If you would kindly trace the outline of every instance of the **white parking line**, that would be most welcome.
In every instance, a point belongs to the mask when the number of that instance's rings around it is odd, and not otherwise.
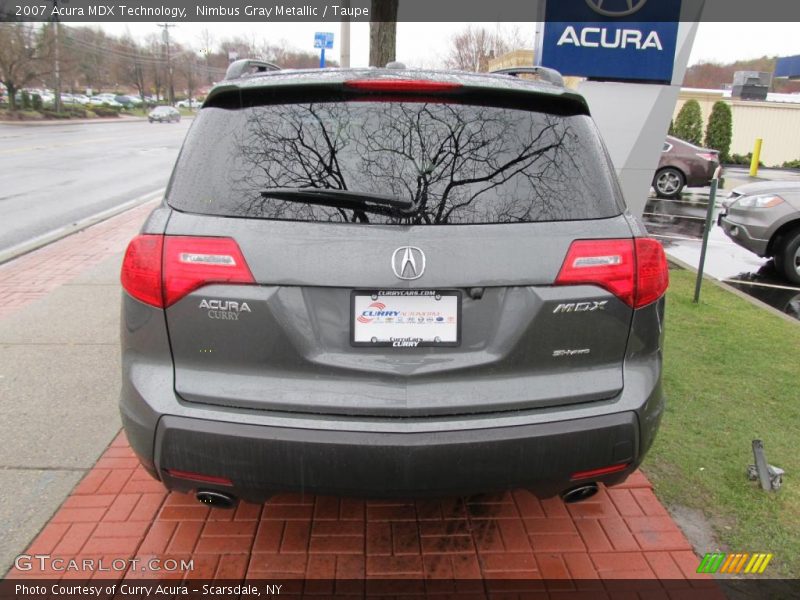
[[[706,217],[682,215],[668,214],[664,213],[660,213],[644,212],[642,216],[652,216],[667,217],[683,219],[691,219],[705,221]]]
[[[766,288],[787,290],[800,292],[800,288],[796,287],[771,284],[738,280],[736,279],[727,278],[720,280],[726,283],[732,284],[736,284],[747,285]]]
[[[650,237],[658,238],[671,239],[680,241],[684,241],[701,243],[703,239],[679,236],[665,235],[661,234],[649,233]],[[723,246],[728,246],[731,244],[729,242],[708,240],[708,245]]]

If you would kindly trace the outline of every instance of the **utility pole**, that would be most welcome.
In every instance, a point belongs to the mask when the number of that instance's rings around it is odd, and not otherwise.
[[[350,21],[348,16],[341,21],[340,28],[340,66],[343,68],[350,68]],[[342,9],[350,9],[350,0],[344,0],[342,3]]]
[[[166,49],[166,57],[168,76],[168,100],[170,105],[174,105],[174,92],[173,69],[171,60],[171,56],[169,34],[169,28],[176,25],[168,23],[156,24],[164,29],[162,34]]]
[[[55,63],[54,67],[55,79],[54,102],[54,108],[57,113],[61,113],[62,109],[61,94],[60,61],[60,41],[59,37],[60,29],[60,22],[56,12],[53,16],[54,26],[54,43],[55,41],[54,56]],[[57,8],[57,4],[58,0],[53,0],[53,8]]]

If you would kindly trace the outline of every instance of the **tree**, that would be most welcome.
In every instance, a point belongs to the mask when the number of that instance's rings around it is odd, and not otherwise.
[[[679,112],[675,122],[675,136],[690,143],[698,145],[702,142],[702,115],[699,103],[694,98],[686,101]]]
[[[671,118],[668,131],[668,135],[674,136],[675,134],[675,126],[673,118],[672,120]]]
[[[146,67],[148,60],[153,58],[147,56],[145,52],[134,39],[128,34],[119,39],[116,45],[116,51],[119,58],[115,61],[113,72],[117,81],[135,87],[143,103],[145,99],[146,86],[145,81]]]
[[[369,64],[373,66],[382,67],[395,60],[396,52],[396,25],[398,6],[398,0],[373,0],[370,27],[370,41]]]
[[[705,136],[705,146],[718,150],[721,162],[727,162],[731,159],[729,154],[732,137],[732,112],[730,107],[725,101],[719,100],[714,104],[709,118]]]
[[[16,110],[16,93],[25,85],[50,73],[52,65],[51,56],[52,47],[43,31],[28,23],[0,23],[0,79],[8,90],[10,110]]]
[[[488,70],[488,64],[490,59],[500,56],[523,45],[519,37],[518,32],[514,32],[510,35],[506,36],[499,31],[493,33],[483,27],[469,27],[451,37],[451,47],[448,55],[445,60],[445,65],[449,68],[465,71],[484,72]]]

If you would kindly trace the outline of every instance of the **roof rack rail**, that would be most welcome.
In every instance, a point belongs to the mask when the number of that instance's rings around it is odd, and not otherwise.
[[[225,80],[236,79],[244,76],[271,71],[276,71],[281,70],[280,67],[272,63],[255,59],[240,59],[231,63],[228,68],[225,75]]]
[[[551,68],[540,66],[521,66],[499,69],[490,72],[493,74],[505,74],[510,76],[517,77],[521,74],[531,74],[536,75],[542,80],[557,86],[564,87],[564,80],[561,74],[556,70]]]

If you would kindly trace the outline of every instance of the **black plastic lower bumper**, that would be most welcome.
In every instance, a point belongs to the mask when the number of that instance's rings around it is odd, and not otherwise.
[[[168,488],[183,491],[218,488],[245,500],[261,502],[274,493],[289,491],[365,497],[405,497],[478,493],[513,488],[529,488],[542,497],[552,496],[577,483],[569,479],[574,472],[631,462],[627,470],[598,479],[610,483],[623,480],[639,462],[639,426],[635,412],[624,413],[550,423],[494,428],[488,418],[484,429],[411,433],[382,433],[281,428],[165,416],[160,420],[156,436],[155,461],[160,476]],[[231,479],[231,487],[196,482],[168,475],[169,469]]]

